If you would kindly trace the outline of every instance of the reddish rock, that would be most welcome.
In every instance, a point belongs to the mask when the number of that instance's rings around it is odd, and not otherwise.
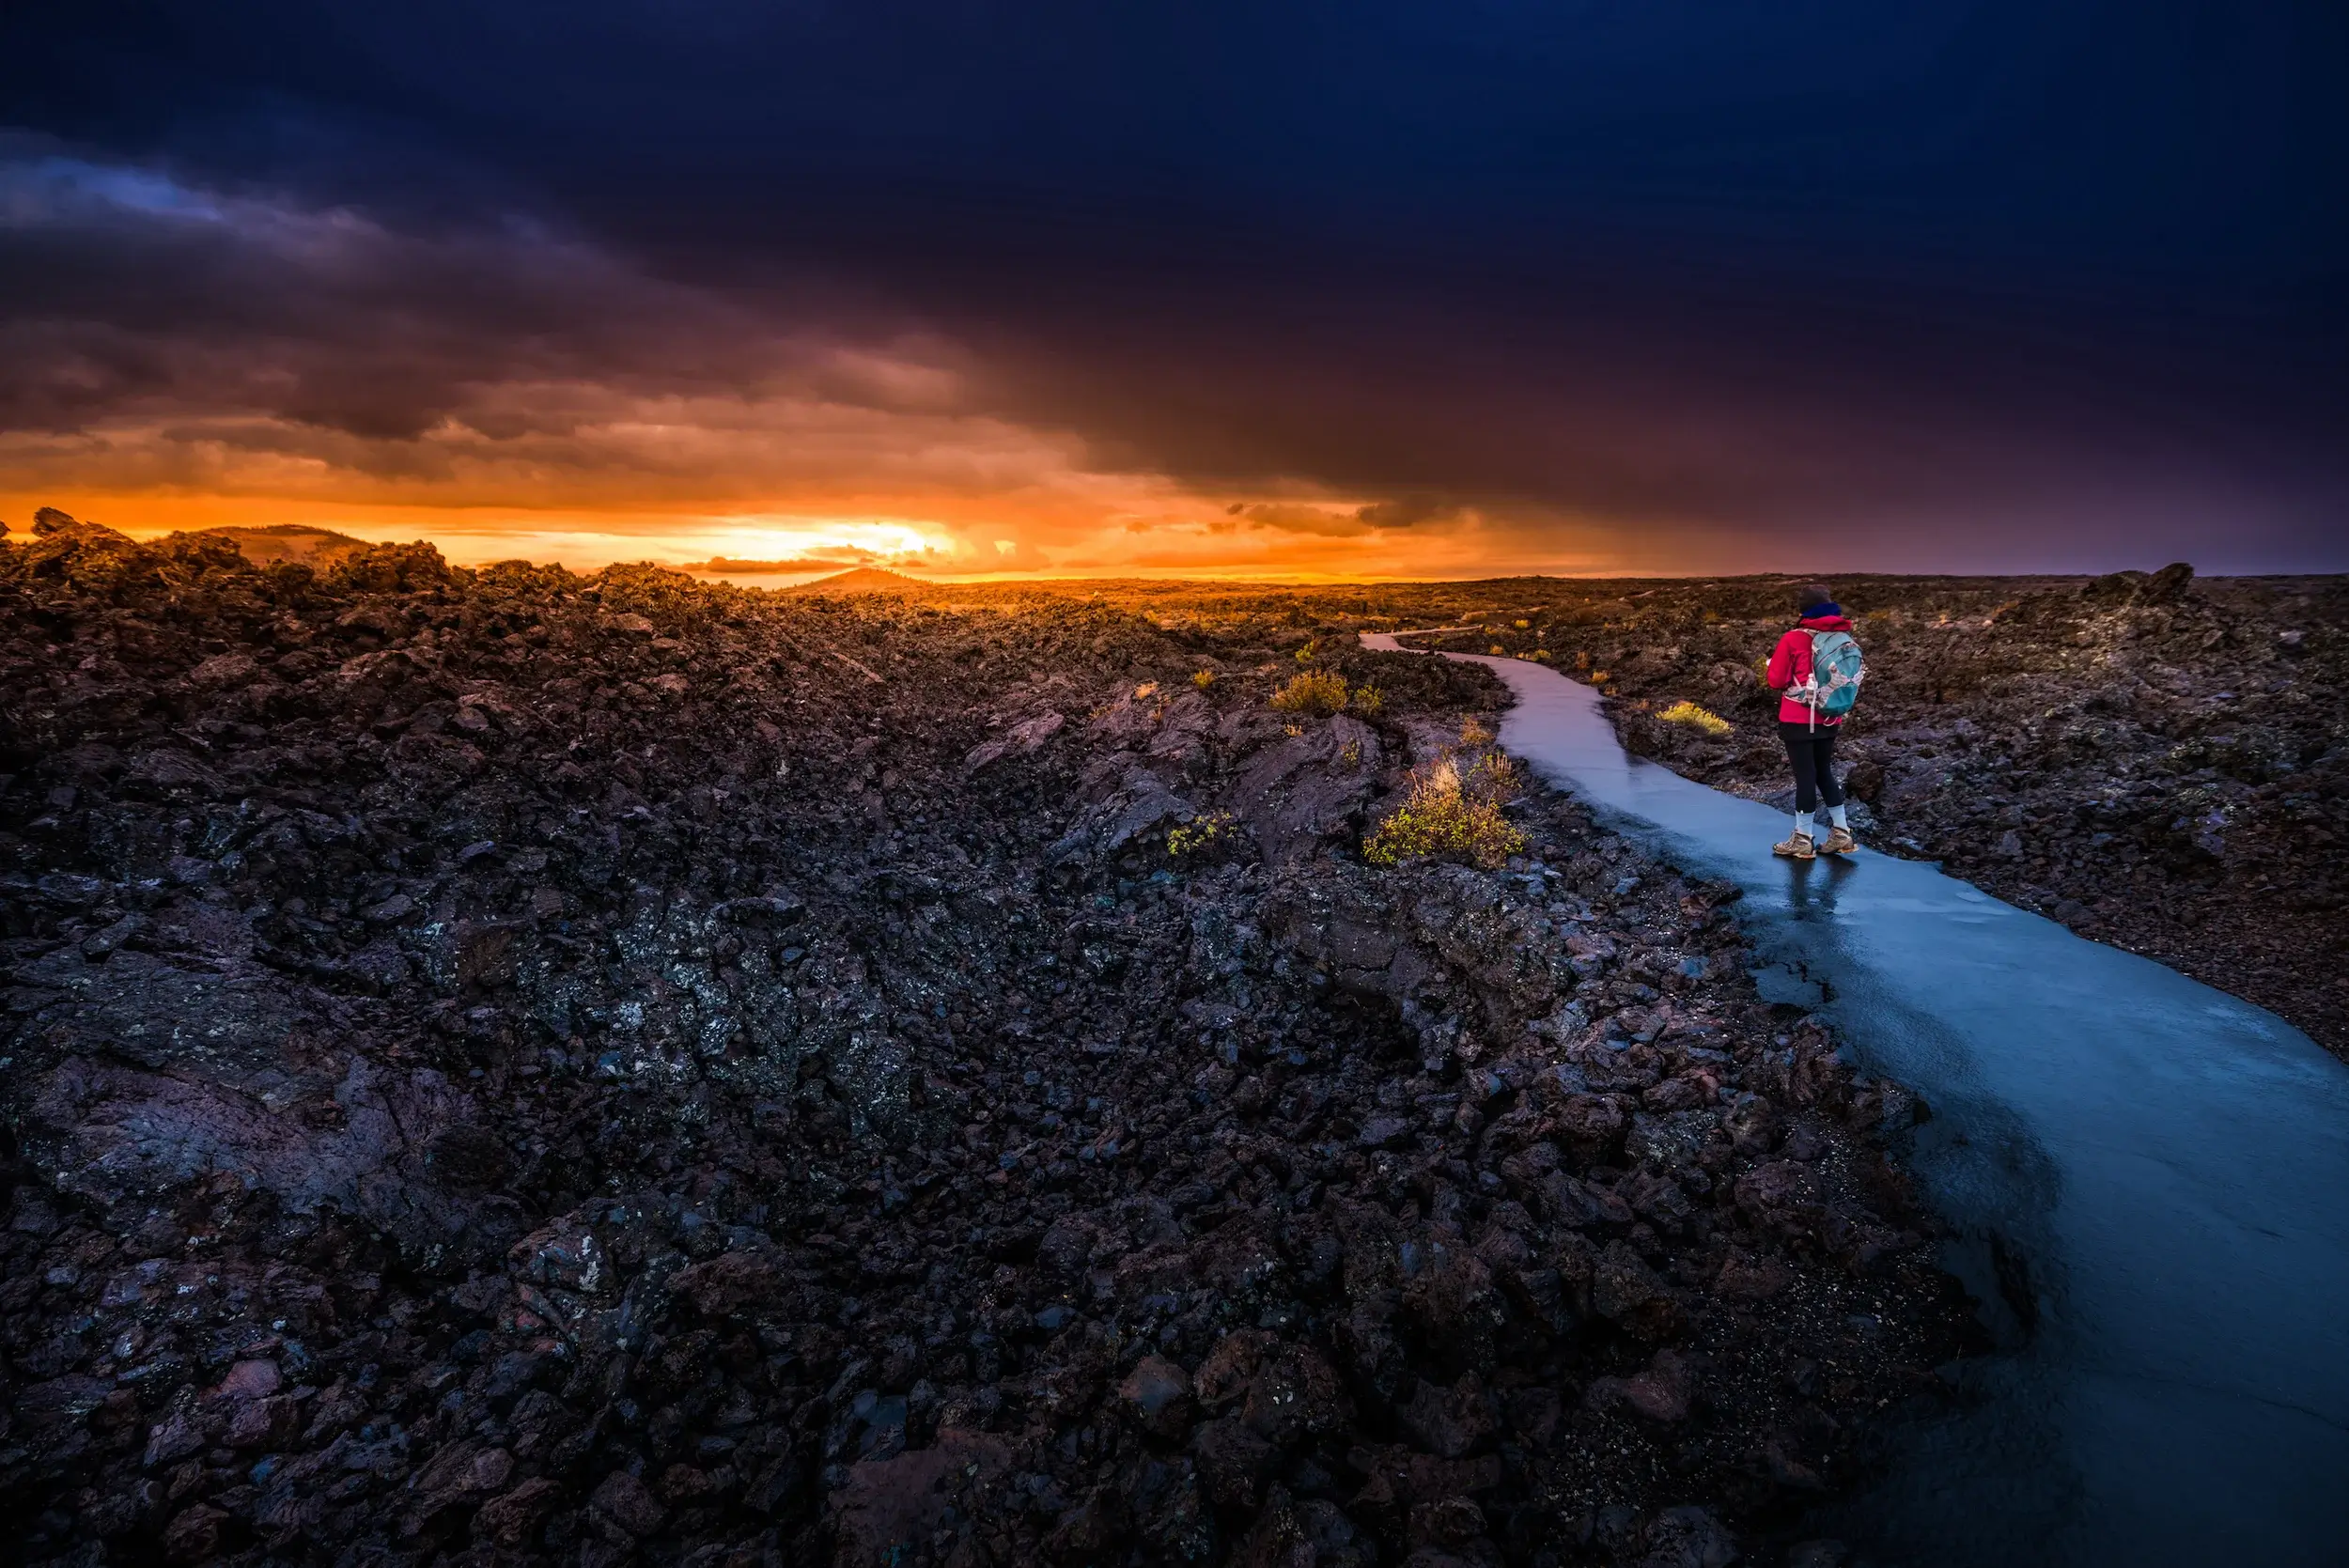
[[[1188,1430],[1194,1414],[1190,1377],[1178,1364],[1159,1356],[1144,1357],[1119,1385],[1118,1395],[1129,1417],[1147,1433],[1163,1439],[1176,1440]]]
[[[1688,1418],[1693,1389],[1688,1369],[1681,1358],[1670,1350],[1659,1351],[1648,1368],[1627,1378],[1603,1377],[1594,1381],[1586,1398],[1595,1409],[1620,1405],[1650,1422],[1672,1425]]]
[[[230,1516],[221,1510],[202,1503],[184,1509],[172,1519],[164,1531],[163,1545],[165,1557],[173,1562],[195,1564],[210,1560],[221,1550]]]
[[[265,1359],[249,1359],[236,1362],[219,1385],[209,1390],[207,1398],[241,1400],[261,1399],[275,1393],[282,1384],[282,1374],[276,1361]]]
[[[474,1514],[473,1529],[475,1535],[509,1550],[524,1547],[535,1536],[540,1525],[561,1498],[562,1488],[552,1478],[537,1477],[521,1483],[510,1491],[487,1500]]]
[[[1778,1260],[1767,1257],[1755,1258],[1742,1252],[1732,1251],[1725,1259],[1714,1286],[1715,1293],[1727,1299],[1749,1302],[1766,1300],[1776,1296],[1792,1284],[1796,1278],[1793,1270]]]
[[[672,1282],[672,1289],[706,1318],[720,1319],[757,1316],[783,1309],[788,1284],[774,1259],[759,1253],[737,1250],[686,1267]]]

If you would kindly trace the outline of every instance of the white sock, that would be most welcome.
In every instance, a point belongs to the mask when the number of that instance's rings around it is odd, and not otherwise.
[[[1848,827],[1846,806],[1839,803],[1828,808],[1829,820],[1834,828],[1847,831]]]
[[[1801,836],[1813,836],[1813,814],[1806,812],[1799,812],[1795,815],[1795,831]]]

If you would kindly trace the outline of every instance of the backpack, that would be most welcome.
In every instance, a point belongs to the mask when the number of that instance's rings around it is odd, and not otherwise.
[[[1812,666],[1807,685],[1794,695],[1812,710],[1813,724],[1819,717],[1844,717],[1855,707],[1865,671],[1862,651],[1847,631],[1833,630],[1812,632]]]

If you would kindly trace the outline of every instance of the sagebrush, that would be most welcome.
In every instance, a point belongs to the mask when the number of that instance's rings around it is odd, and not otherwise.
[[[1308,671],[1294,677],[1272,695],[1270,705],[1277,710],[1325,715],[1334,714],[1346,708],[1350,692],[1346,677],[1335,671]]]
[[[1450,754],[1413,773],[1405,802],[1384,819],[1363,844],[1364,857],[1371,864],[1387,867],[1424,859],[1457,859],[1486,869],[1497,869],[1524,847],[1525,838],[1503,815],[1501,806],[1517,793],[1519,780],[1515,766],[1502,753],[1487,751],[1464,767],[1459,757]]]

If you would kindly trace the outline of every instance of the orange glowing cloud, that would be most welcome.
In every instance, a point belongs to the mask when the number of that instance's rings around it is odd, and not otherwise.
[[[116,267],[173,280],[143,319],[128,320],[112,296],[64,297],[0,321],[0,355],[14,367],[0,402],[0,518],[52,505],[141,534],[228,523],[307,522],[374,539],[428,536],[460,563],[523,555],[587,567],[616,559],[758,561],[819,556],[910,564],[945,572],[1428,573],[1495,525],[1473,509],[1330,493],[1305,478],[1242,492],[1106,456],[1080,431],[990,404],[988,365],[941,334],[772,308],[654,278],[583,243],[533,231],[443,236],[407,233],[360,213],[187,188],[156,175],[53,154],[0,161],[0,215],[14,243],[50,250],[59,267]]]

